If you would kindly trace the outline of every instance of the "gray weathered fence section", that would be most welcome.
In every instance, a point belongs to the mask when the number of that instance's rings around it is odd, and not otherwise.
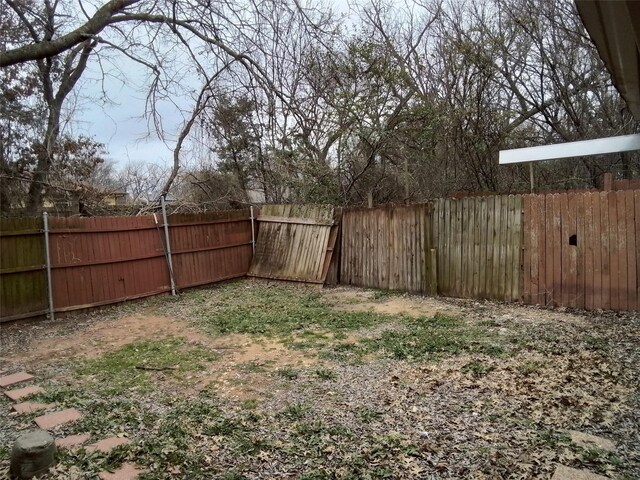
[[[342,230],[342,251],[340,277],[340,283],[350,285],[413,292],[429,292],[429,251],[431,247],[431,212],[433,208],[430,204],[407,206],[390,206],[371,209],[348,209],[343,211]]]
[[[336,219],[336,210],[333,206],[321,205],[265,205],[257,219],[260,226],[255,247],[255,252],[248,275],[256,277],[324,284],[327,277],[338,234],[338,223]]]
[[[506,300],[520,300],[522,290],[522,196],[504,196],[438,200],[433,203],[407,206],[388,206],[370,209],[348,209],[343,212],[341,283],[351,285],[411,292],[434,293],[449,296]]]
[[[522,196],[510,195],[508,196],[474,197],[459,199],[442,199],[435,202],[432,236],[437,255],[438,291],[441,295],[459,297],[504,300],[511,301],[520,300],[522,293],[522,281],[521,276],[523,227],[522,216]]]

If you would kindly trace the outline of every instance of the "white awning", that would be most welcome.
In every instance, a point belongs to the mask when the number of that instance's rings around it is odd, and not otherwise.
[[[555,159],[623,152],[627,151],[640,150],[640,134],[628,135],[556,144],[499,151],[499,164],[509,164],[531,162]]]

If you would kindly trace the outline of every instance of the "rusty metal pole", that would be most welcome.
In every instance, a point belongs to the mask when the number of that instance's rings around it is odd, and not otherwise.
[[[255,234],[254,219],[255,221],[254,212],[254,207],[250,205],[250,215],[251,223],[252,247],[253,253],[255,256]]]
[[[45,254],[46,268],[47,282],[48,296],[49,316],[51,320],[54,320],[54,310],[52,290],[52,277],[50,255],[49,230],[48,213],[43,211],[43,228],[44,236]]]
[[[164,194],[161,198],[161,203],[165,240],[167,263],[168,265],[170,278],[172,295],[176,296],[176,286],[174,276],[170,243],[169,234],[169,229],[166,211],[165,200]]]

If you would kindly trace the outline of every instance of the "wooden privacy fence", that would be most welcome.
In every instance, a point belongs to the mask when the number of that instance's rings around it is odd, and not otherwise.
[[[436,200],[432,204],[368,209],[349,209],[343,212],[341,274],[340,283],[367,287],[429,293],[433,290],[427,279],[437,276],[437,293],[448,296],[518,301],[535,304],[593,309],[640,310],[640,190],[622,191],[537,195],[517,195]]]
[[[324,284],[328,277],[348,285],[472,298],[481,298],[590,309],[640,310],[640,190],[537,195],[517,195],[437,200],[428,204],[344,210],[341,222],[338,211],[328,206],[265,206],[261,213],[258,239],[253,257],[254,226],[250,210],[169,216],[166,234],[160,216],[157,225],[153,217],[50,218],[48,236],[53,303],[48,303],[44,226],[42,219],[0,219],[0,321],[43,315],[52,305],[54,312],[101,305],[169,291],[173,288],[165,254],[166,237],[171,251],[173,279],[178,289],[247,275]]]
[[[447,296],[515,301],[521,298],[522,285],[521,264],[523,227],[522,220],[522,197],[513,195],[503,196],[436,200],[434,209],[433,230],[434,245],[437,251],[438,293]]]
[[[57,312],[102,305],[171,291],[171,281],[164,247],[166,239],[161,216],[148,215],[136,217],[49,218],[49,245],[53,310]],[[252,257],[252,230],[249,209],[237,211],[168,216],[168,233],[176,288],[184,288],[243,276],[247,273]],[[45,251],[42,219],[3,219],[0,225],[1,254],[0,269],[0,320],[11,320],[44,314],[49,311],[45,270]]]
[[[434,289],[433,281],[429,282],[432,267],[429,261],[429,254],[432,243],[431,236],[432,206],[427,204],[422,205],[383,207],[372,209],[348,209],[343,212],[342,225],[342,243],[340,277],[340,283],[349,285],[415,292],[428,292]]]
[[[524,195],[524,299],[525,303],[593,309],[640,310],[639,274],[640,260],[640,190],[628,190],[577,194]]]

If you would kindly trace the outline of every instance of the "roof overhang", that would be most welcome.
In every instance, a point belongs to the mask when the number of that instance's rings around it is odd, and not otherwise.
[[[595,44],[599,54],[613,78],[613,83],[626,101],[630,111],[636,119],[640,121],[640,1],[636,0],[576,0],[575,2],[582,21]]]

